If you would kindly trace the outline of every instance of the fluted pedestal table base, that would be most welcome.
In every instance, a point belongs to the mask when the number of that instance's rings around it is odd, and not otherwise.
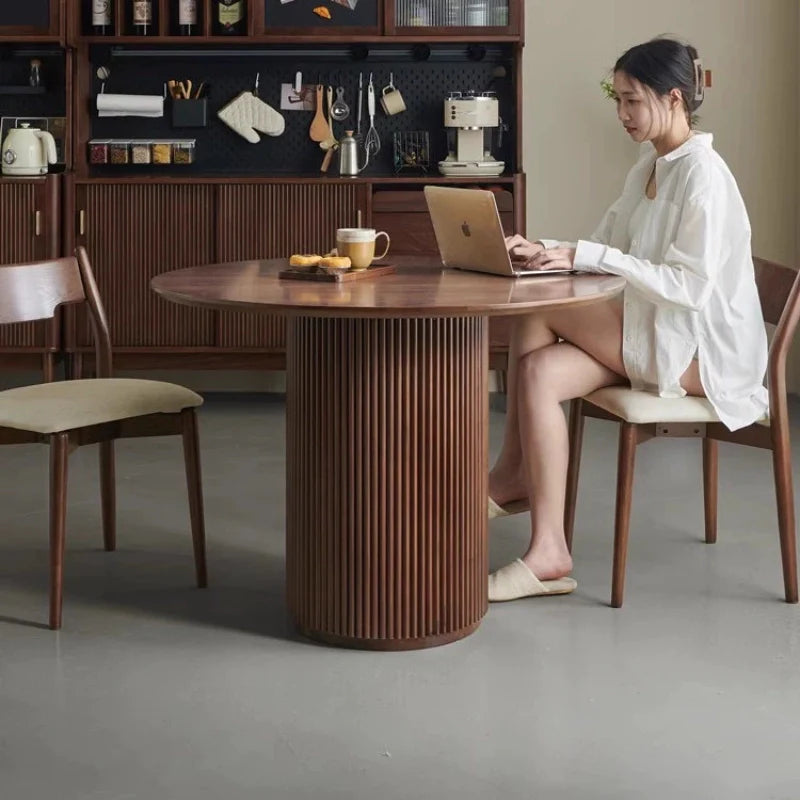
[[[423,648],[451,642],[474,632],[487,608],[487,462],[488,454],[487,319],[480,317],[395,319],[294,317],[289,324],[287,379],[287,585],[289,609],[300,631],[313,638],[345,646],[385,650]]]

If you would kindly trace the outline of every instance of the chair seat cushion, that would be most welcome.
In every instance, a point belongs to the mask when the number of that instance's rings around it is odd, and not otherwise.
[[[706,398],[687,396],[680,398],[663,398],[647,391],[635,390],[625,387],[605,387],[585,396],[585,400],[628,422],[639,424],[663,422],[715,422],[720,421],[711,403]]]
[[[121,378],[107,378],[52,382],[11,389],[0,392],[0,426],[39,433],[48,434],[156,413],[176,413],[186,408],[199,406],[204,402],[201,396],[185,387],[161,381]]]

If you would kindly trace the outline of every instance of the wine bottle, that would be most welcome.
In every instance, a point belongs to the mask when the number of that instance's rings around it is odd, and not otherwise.
[[[180,33],[183,35],[194,35],[198,21],[197,8],[197,0],[180,0],[179,5],[179,19]]]
[[[245,15],[244,0],[216,0],[216,12],[217,32],[222,34],[233,35],[244,35],[244,19]]]
[[[133,0],[133,18],[134,32],[139,35],[149,35],[153,24],[153,15],[152,0]]]
[[[92,24],[94,35],[108,35],[112,33],[111,26],[112,22],[111,11],[111,0],[92,0]]]

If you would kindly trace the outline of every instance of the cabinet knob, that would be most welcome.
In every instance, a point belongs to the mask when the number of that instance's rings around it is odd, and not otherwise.
[[[36,210],[34,214],[34,235],[37,237],[41,235],[41,210]]]
[[[81,209],[79,212],[79,235],[81,236],[85,235],[86,229],[86,217],[85,210]]]

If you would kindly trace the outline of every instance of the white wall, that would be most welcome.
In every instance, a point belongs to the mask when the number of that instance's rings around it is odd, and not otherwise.
[[[713,132],[715,146],[736,177],[751,218],[754,254],[795,266],[799,252],[798,227],[800,220],[800,138],[798,129],[800,14],[795,0],[609,0],[526,0],[524,166],[528,179],[528,235],[572,240],[591,233],[608,205],[619,195],[626,172],[636,158],[638,146],[630,141],[617,120],[613,102],[605,98],[599,85],[621,53],[631,46],[663,33],[694,43],[714,81],[699,111],[699,129]],[[800,343],[789,357],[789,388],[800,392]]]

